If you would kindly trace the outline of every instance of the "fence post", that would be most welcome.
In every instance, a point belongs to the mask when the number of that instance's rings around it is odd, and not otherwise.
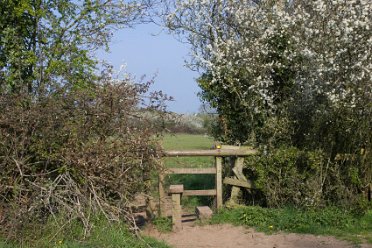
[[[171,185],[169,190],[169,194],[171,194],[172,202],[172,217],[173,231],[178,231],[182,229],[182,216],[181,197],[184,190],[183,187],[183,185]]]
[[[223,202],[222,181],[222,157],[215,157],[216,169],[216,208],[218,209],[222,207],[223,206]]]
[[[161,171],[159,173],[159,177],[158,181],[159,185],[158,184],[159,196],[159,213],[160,217],[166,217],[166,197],[164,185],[165,178],[165,174]]]

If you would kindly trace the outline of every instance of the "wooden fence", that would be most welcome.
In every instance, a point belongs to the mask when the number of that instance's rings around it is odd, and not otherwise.
[[[253,155],[257,154],[257,151],[249,147],[227,146],[221,146],[213,150],[169,150],[164,152],[164,157],[192,157],[209,156],[215,158],[215,167],[209,168],[169,168],[159,174],[159,198],[160,216],[166,216],[166,204],[167,194],[165,188],[165,176],[168,174],[215,174],[215,189],[201,190],[183,190],[183,196],[216,196],[216,209],[223,207],[223,190],[222,183],[232,185],[232,190],[231,201],[236,201],[236,199],[241,187],[245,188],[249,190],[253,187],[253,183],[244,176],[243,173],[244,158]],[[223,157],[235,157],[235,162],[233,168],[232,167],[233,175],[232,176],[223,178],[222,172],[223,166]]]

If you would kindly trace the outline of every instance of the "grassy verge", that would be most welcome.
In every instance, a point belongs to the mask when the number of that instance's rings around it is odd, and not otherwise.
[[[79,222],[71,223],[63,232],[59,232],[59,228],[55,222],[50,222],[43,228],[38,228],[30,229],[26,236],[23,237],[23,239],[16,243],[7,243],[0,238],[0,248],[14,248],[18,247],[31,248],[37,248],[41,247],[50,248],[126,248],[146,248],[150,247],[159,248],[166,248],[170,247],[164,243],[148,237],[137,237],[130,232],[124,223],[110,223],[104,219],[97,218],[94,223],[94,226],[89,237],[85,238],[83,236],[83,228]]]
[[[239,207],[234,209],[223,209],[217,214],[215,214],[210,222],[211,224],[226,223],[230,223],[236,225],[243,225],[253,227],[257,230],[267,233],[272,233],[280,231],[298,233],[305,233],[319,235],[330,235],[357,243],[364,242],[372,243],[372,211],[367,212],[364,216],[356,216],[349,212],[335,208],[328,208],[315,210],[301,210],[288,208],[278,209],[272,209],[257,207]]]

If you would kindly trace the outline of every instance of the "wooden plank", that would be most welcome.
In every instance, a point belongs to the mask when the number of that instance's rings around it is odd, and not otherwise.
[[[246,148],[242,149],[225,149],[205,150],[172,150],[164,151],[163,155],[167,157],[189,156],[247,156],[254,155],[258,153],[257,150],[256,150],[249,148]]]
[[[180,185],[170,185],[169,192],[169,194],[182,194],[184,190],[184,187],[181,183]]]
[[[215,158],[216,168],[216,208],[218,209],[222,207],[223,206],[223,202],[222,181],[222,157],[217,157]]]
[[[216,190],[214,189],[211,189],[207,190],[184,190],[183,195],[186,196],[215,196],[216,194]]]
[[[225,177],[227,178],[224,178],[223,183],[226,184],[232,185],[235,186],[242,187],[250,189],[254,188],[254,187],[250,181],[244,181],[237,179],[229,177]]]
[[[164,173],[171,174],[216,174],[216,168],[212,167],[210,168],[170,168]]]

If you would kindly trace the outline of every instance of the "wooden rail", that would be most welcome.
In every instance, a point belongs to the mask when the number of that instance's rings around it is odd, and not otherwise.
[[[212,167],[208,168],[170,168],[168,169],[163,173],[168,174],[216,174],[216,169],[215,167]]]
[[[207,190],[184,190],[183,195],[186,196],[216,196],[217,194],[217,193],[216,189],[211,189]]]
[[[163,155],[166,157],[190,156],[212,156],[216,157],[221,156],[219,157],[232,156],[248,156],[257,154],[257,151],[251,148],[240,148],[238,149],[224,149],[204,150],[172,150],[164,151]]]
[[[257,154],[258,152],[250,147],[223,146],[219,149],[207,150],[172,150],[164,151],[163,157],[188,157],[211,156],[215,157],[215,168],[169,168],[159,174],[159,195],[160,215],[165,216],[166,195],[164,181],[166,174],[215,174],[216,187],[215,189],[201,190],[183,190],[183,196],[192,196],[196,195],[201,196],[216,196],[216,205],[217,209],[223,207],[222,177],[223,157],[235,157],[238,165],[239,169],[233,172],[238,176],[235,178],[225,178],[224,183],[232,185],[238,193],[239,187],[252,188],[252,184],[243,177],[245,176],[240,176],[244,159],[244,157]]]

